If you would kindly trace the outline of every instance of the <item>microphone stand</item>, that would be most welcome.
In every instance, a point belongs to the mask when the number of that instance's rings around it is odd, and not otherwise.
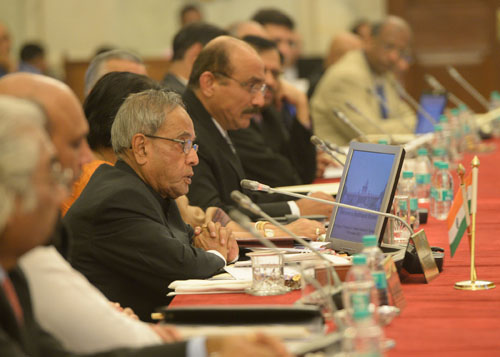
[[[337,109],[332,109],[333,113],[337,117],[345,124],[355,132],[357,136],[366,141],[369,141],[364,133],[350,120],[347,117],[343,112]]]
[[[336,156],[334,153],[335,152],[339,153],[340,152],[334,149],[323,140],[318,137],[314,135],[310,137],[310,139],[313,144],[319,149],[325,152],[330,156],[338,163],[343,167],[345,166],[345,163],[343,162],[338,158]]]
[[[348,108],[356,113],[367,122],[369,123],[384,135],[387,135],[391,143],[394,141],[392,135],[384,130],[376,123],[370,118],[363,113],[354,105],[349,101],[346,101],[345,104]]]
[[[457,71],[454,67],[448,65],[447,70],[450,76],[457,82],[472,96],[488,111],[490,110],[488,101]]]

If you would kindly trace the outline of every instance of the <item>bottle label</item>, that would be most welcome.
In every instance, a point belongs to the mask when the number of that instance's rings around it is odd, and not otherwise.
[[[452,190],[442,190],[442,200],[445,201],[452,201],[453,199],[453,194]]]
[[[417,184],[426,184],[430,183],[431,175],[428,173],[424,174],[416,174],[416,180]]]
[[[415,211],[418,210],[418,199],[416,198],[411,198],[410,201],[410,209],[411,211]]]
[[[387,283],[386,279],[385,272],[381,271],[375,271],[377,272],[372,272],[373,280],[374,278],[376,288],[379,289],[386,289],[387,287]]]
[[[407,211],[407,202],[406,200],[402,200],[400,201],[399,202],[399,208],[403,211]]]
[[[353,310],[358,311],[365,311],[369,310],[370,298],[370,297],[369,293],[363,292],[353,292],[351,296],[351,303]]]
[[[433,187],[431,187],[431,198],[432,198],[437,201],[452,201],[453,199],[453,192],[452,190],[442,189],[437,189]]]

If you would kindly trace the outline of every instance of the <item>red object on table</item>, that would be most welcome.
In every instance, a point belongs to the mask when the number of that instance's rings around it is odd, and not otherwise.
[[[446,221],[438,221],[430,217],[428,222],[424,227],[429,243],[433,246],[440,246],[446,250],[444,269],[440,276],[429,284],[424,284],[421,276],[412,276],[403,283],[403,290],[408,306],[385,330],[386,336],[395,340],[396,347],[388,352],[387,356],[500,356],[500,158],[500,149],[492,153],[478,154],[479,162],[478,208],[476,226],[476,268],[479,279],[493,281],[498,287],[487,291],[463,291],[454,289],[455,282],[470,279],[470,255],[466,236],[463,238],[454,258],[450,258],[447,227]],[[291,304],[300,297],[300,292],[296,291],[285,295],[266,297],[258,297],[242,294],[188,295],[177,296],[170,306],[206,305],[211,304]],[[473,155],[465,155],[463,163],[468,173]],[[458,190],[458,181],[454,174],[455,182],[454,190]],[[500,140],[495,140],[496,145],[500,148]]]

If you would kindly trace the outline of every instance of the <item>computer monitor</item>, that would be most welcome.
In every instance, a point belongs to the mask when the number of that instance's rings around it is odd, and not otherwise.
[[[420,105],[435,121],[437,123],[439,122],[439,118],[444,112],[445,108],[447,104],[447,94],[443,92],[439,93],[431,92],[433,93],[425,92],[420,96]],[[417,118],[417,124],[415,128],[415,133],[420,134],[432,132],[434,131],[434,124],[419,111]]]
[[[336,200],[338,202],[382,212],[390,212],[391,207],[403,163],[405,152],[402,146],[360,143],[355,142],[350,145]],[[373,234],[377,236],[381,242],[386,224],[387,218],[374,214],[357,211],[353,209],[334,207],[326,237],[331,243],[333,249],[351,254],[355,254],[363,249],[362,239],[364,235]]]

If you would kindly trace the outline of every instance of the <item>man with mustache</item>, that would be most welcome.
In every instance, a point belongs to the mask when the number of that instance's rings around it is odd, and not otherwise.
[[[264,64],[255,50],[243,41],[225,36],[220,36],[207,44],[194,63],[187,89],[183,96],[188,112],[193,120],[200,147],[199,155],[200,163],[194,169],[193,183],[188,196],[192,203],[201,207],[218,206],[227,211],[234,203],[229,195],[234,190],[241,190],[240,181],[246,177],[240,160],[227,131],[248,128],[251,118],[260,112],[265,103],[264,95],[266,87],[265,80]],[[292,213],[301,215],[314,214],[331,215],[331,206],[304,199],[288,202],[278,195],[257,194],[251,195],[264,211],[273,216],[280,216]]]

